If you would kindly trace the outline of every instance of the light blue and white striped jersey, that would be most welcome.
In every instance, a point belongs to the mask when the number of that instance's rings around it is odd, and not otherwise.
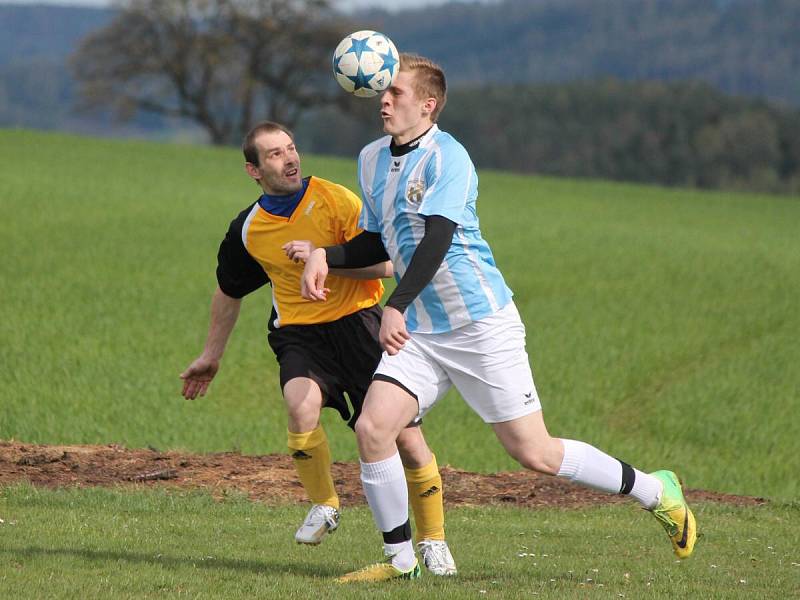
[[[359,225],[362,229],[380,233],[385,247],[393,263],[397,281],[403,276],[425,231],[425,216],[442,215],[457,224],[452,243],[442,264],[431,281],[406,310],[406,325],[409,331],[424,333],[446,332],[491,315],[506,305],[512,295],[495,263],[491,250],[481,235],[476,210],[478,176],[465,148],[451,136],[434,125],[422,138],[417,148],[402,156],[390,156],[391,136],[386,136],[366,146],[359,155],[358,174],[363,203]]]

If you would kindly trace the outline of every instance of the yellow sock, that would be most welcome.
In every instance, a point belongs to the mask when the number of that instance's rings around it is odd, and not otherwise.
[[[331,462],[331,454],[325,432],[321,425],[312,431],[301,433],[295,433],[287,431],[288,437],[287,444],[294,461],[295,467],[304,488],[312,503],[328,505],[338,509],[339,503],[330,470]]]
[[[423,539],[445,540],[444,525],[443,492],[443,486],[435,455],[429,464],[419,469],[405,469],[410,502],[412,507],[416,525],[415,538],[416,543]]]

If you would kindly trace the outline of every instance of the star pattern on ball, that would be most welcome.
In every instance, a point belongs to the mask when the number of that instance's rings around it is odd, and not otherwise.
[[[333,62],[333,66],[334,72],[338,73],[342,73],[341,69],[340,69],[339,65],[344,54],[337,56],[334,57]]]
[[[398,61],[393,55],[390,50],[385,54],[378,54],[383,60],[383,64],[381,69],[388,69],[391,74],[394,68]]]
[[[359,65],[357,73],[355,76],[347,76],[354,84],[354,91],[364,88],[369,88],[368,82],[369,78],[363,72],[362,68]]]
[[[351,38],[351,47],[343,54],[351,53],[355,53],[357,58],[360,59],[361,55],[364,51],[369,49],[368,45],[369,37],[362,39]]]
[[[339,84],[347,91],[362,97],[374,96],[387,88],[399,68],[400,59],[391,41],[384,35],[373,31],[363,30],[347,36],[336,48],[332,62],[333,71]]]

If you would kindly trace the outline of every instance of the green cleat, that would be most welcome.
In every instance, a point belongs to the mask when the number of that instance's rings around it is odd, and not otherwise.
[[[340,577],[335,580],[338,583],[371,582],[377,582],[395,579],[402,579],[407,580],[420,578],[421,572],[419,564],[416,558],[413,566],[409,569],[405,571],[400,570],[392,564],[392,557],[390,556],[383,562],[370,565],[361,569],[347,574]]]
[[[650,474],[662,482],[663,486],[662,494],[658,505],[651,510],[654,517],[662,524],[671,540],[675,554],[682,559],[687,558],[692,554],[697,536],[696,522],[693,514],[686,502],[682,491],[681,484],[676,475],[672,471],[660,470]]]

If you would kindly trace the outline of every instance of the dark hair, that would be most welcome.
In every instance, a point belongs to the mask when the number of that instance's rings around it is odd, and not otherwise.
[[[294,142],[294,134],[286,127],[278,123],[270,121],[262,121],[254,126],[247,134],[244,139],[242,145],[242,149],[246,162],[259,166],[259,161],[258,150],[255,145],[255,138],[262,133],[274,133],[280,131],[286,133]]]

